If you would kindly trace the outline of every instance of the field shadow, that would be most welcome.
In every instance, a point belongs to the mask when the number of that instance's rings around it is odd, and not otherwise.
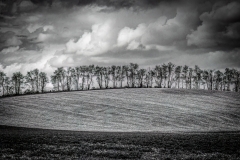
[[[147,132],[83,132],[39,129],[14,127],[4,126],[0,126],[0,159],[204,159],[226,159],[235,160],[240,159],[240,132],[219,132],[211,133],[207,132],[201,133],[169,133]]]

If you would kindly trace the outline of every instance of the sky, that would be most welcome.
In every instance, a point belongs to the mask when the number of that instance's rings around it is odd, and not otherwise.
[[[240,0],[160,0],[156,1],[152,0],[0,0],[0,70],[4,71],[9,77],[14,72],[21,71],[24,75],[28,71],[32,70],[36,68],[51,75],[57,67],[71,67],[94,64],[102,66],[119,65],[123,65],[131,63],[138,63],[142,68],[147,67],[153,67],[165,63],[171,62],[177,65],[199,66],[203,69],[209,69],[240,68]]]

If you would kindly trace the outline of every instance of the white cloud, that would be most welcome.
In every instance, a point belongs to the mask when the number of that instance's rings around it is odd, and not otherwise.
[[[123,46],[128,44],[132,42],[133,40],[140,41],[141,36],[145,33],[146,29],[146,25],[144,24],[139,24],[137,28],[135,30],[128,27],[123,28],[119,33],[117,41],[119,43],[116,45],[121,46]]]
[[[139,49],[140,43],[135,41],[134,39],[131,43],[130,41],[130,43],[127,47],[128,50],[132,50]]]
[[[167,17],[165,16],[161,16],[156,19],[152,22],[148,24],[143,23],[138,25],[135,29],[130,28],[128,27],[124,27],[119,33],[117,41],[117,45],[119,46],[123,46],[127,45],[128,47],[126,48],[131,49],[136,48],[137,43],[141,44],[144,46],[153,46],[151,45],[162,46],[159,48],[163,49],[163,46],[167,46],[171,48],[170,46],[174,46],[179,41],[185,41],[187,35],[193,28],[196,24],[196,20],[198,16],[197,12],[192,9],[190,10],[186,10],[183,6],[183,8],[178,9],[175,17],[171,19],[167,19]]]
[[[114,34],[112,34],[113,22],[111,21],[107,21],[107,22],[100,24],[96,24],[92,26],[92,28],[91,32],[85,32],[75,43],[74,39],[72,39],[66,43],[66,52],[71,53],[76,52],[77,54],[86,55],[91,56],[89,55],[94,55],[103,53],[109,50],[111,47],[113,43],[113,39]]]
[[[88,45],[90,44],[91,38],[91,34],[89,32],[85,32],[80,39],[76,42],[75,43],[74,39],[68,40],[70,41],[66,43],[66,51],[69,52],[75,52],[79,50],[87,50]]]
[[[188,10],[184,8],[181,8],[177,10],[177,12],[176,17],[167,20],[167,18],[163,16],[153,23],[150,24],[145,34],[143,35],[142,40],[143,44],[147,44],[152,45],[152,44],[165,46],[169,46],[174,45],[174,43],[178,41],[185,40],[185,39],[187,35],[195,25],[195,24],[197,20],[197,11],[192,10],[194,9]]]

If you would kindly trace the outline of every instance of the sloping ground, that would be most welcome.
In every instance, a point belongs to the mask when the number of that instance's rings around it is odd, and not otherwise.
[[[165,132],[194,131],[240,131],[240,94],[232,92],[222,92],[216,91],[194,90],[158,89],[156,88],[148,89],[121,89],[101,90],[54,93],[2,98],[0,100],[0,125],[6,125],[24,127],[69,130],[90,131],[158,131]]]

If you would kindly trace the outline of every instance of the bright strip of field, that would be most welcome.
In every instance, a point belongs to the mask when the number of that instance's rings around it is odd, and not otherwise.
[[[67,130],[90,131],[157,131],[166,132],[197,131],[240,131],[240,94],[232,92],[209,91],[201,90],[190,90],[162,89],[154,88],[150,89],[145,88],[141,89],[116,89],[102,90],[82,91],[29,95],[14,97],[0,98],[0,125],[5,125],[23,127]]]

